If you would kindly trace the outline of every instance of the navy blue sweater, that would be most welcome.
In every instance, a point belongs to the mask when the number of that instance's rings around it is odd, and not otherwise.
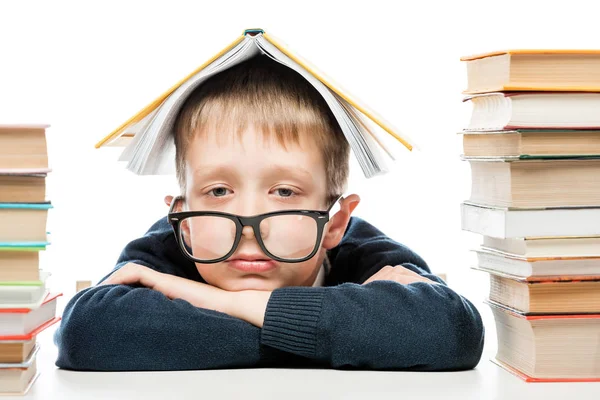
[[[92,287],[78,293],[66,306],[61,325],[54,336],[59,352],[56,366],[67,369],[113,371],[142,370],[177,370],[252,367],[286,367],[295,366],[425,371],[470,369],[476,366],[481,356],[484,339],[484,330],[480,316],[475,307],[432,274],[424,260],[405,246],[392,240],[363,220],[353,217],[339,246],[327,252],[331,266],[323,287],[284,287],[273,291],[268,303],[262,328],[220,312],[196,307],[181,299],[171,300],[159,292],[139,286],[109,285]],[[143,237],[129,243],[120,256],[115,270],[129,262],[137,263],[161,272],[203,282],[194,264],[181,254],[169,225],[163,217]],[[406,286],[392,281],[377,281],[364,285],[360,284],[386,265],[401,265],[441,284],[418,282]]]

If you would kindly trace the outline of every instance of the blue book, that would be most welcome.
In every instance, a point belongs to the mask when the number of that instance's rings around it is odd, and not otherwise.
[[[50,244],[49,242],[0,242],[0,251],[38,251],[45,250],[46,246]]]
[[[43,210],[47,210],[53,207],[50,202],[45,202],[41,203],[0,203],[0,209],[22,209]]]

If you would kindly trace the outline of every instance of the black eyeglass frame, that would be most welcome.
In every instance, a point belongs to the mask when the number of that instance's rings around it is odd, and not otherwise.
[[[227,259],[235,252],[241,240],[243,227],[247,226],[251,226],[255,237],[262,251],[268,256],[276,261],[290,263],[296,263],[303,262],[312,258],[316,253],[321,242],[324,227],[330,219],[329,215],[334,205],[343,199],[343,195],[336,199],[327,210],[323,211],[317,210],[283,210],[245,217],[223,212],[209,211],[193,211],[173,212],[178,201],[182,201],[184,196],[177,196],[172,200],[167,218],[174,232],[176,240],[181,250],[187,258],[195,262],[206,264],[218,263]],[[260,224],[264,219],[278,215],[300,215],[310,217],[314,219],[317,225],[317,236],[314,247],[309,255],[300,259],[287,259],[279,257],[269,252],[264,243],[260,231]],[[236,226],[236,235],[231,250],[224,256],[216,259],[208,260],[201,260],[196,258],[188,252],[182,233],[180,225],[184,219],[196,216],[216,216],[225,218],[234,222]]]

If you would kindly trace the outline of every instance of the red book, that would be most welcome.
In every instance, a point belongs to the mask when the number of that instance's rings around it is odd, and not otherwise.
[[[61,319],[55,316],[57,298],[63,294],[55,294],[53,295],[48,295],[39,308],[33,309],[18,308],[16,309],[0,309],[0,344],[4,341],[13,341],[30,340],[41,331],[52,325]]]
[[[600,336],[600,314],[526,315],[494,302],[488,301],[495,317],[498,340],[498,351],[494,362],[528,382],[583,382],[600,381],[600,348],[597,341]]]

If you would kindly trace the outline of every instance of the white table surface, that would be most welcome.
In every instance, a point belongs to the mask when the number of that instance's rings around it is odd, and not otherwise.
[[[396,399],[417,397],[421,399],[557,399],[600,399],[600,383],[525,383],[489,361],[495,350],[495,346],[487,346],[482,360],[475,370],[459,372],[406,372],[350,371],[306,369],[247,369],[169,372],[79,372],[60,370],[54,364],[58,352],[52,341],[53,327],[39,336],[41,349],[38,355],[38,368],[41,374],[25,398],[34,399],[59,399],[63,400],[108,399],[225,399],[229,398],[258,399],[282,398],[286,399],[339,398],[343,399],[390,398]],[[19,399],[24,397],[1,397],[1,399]]]

